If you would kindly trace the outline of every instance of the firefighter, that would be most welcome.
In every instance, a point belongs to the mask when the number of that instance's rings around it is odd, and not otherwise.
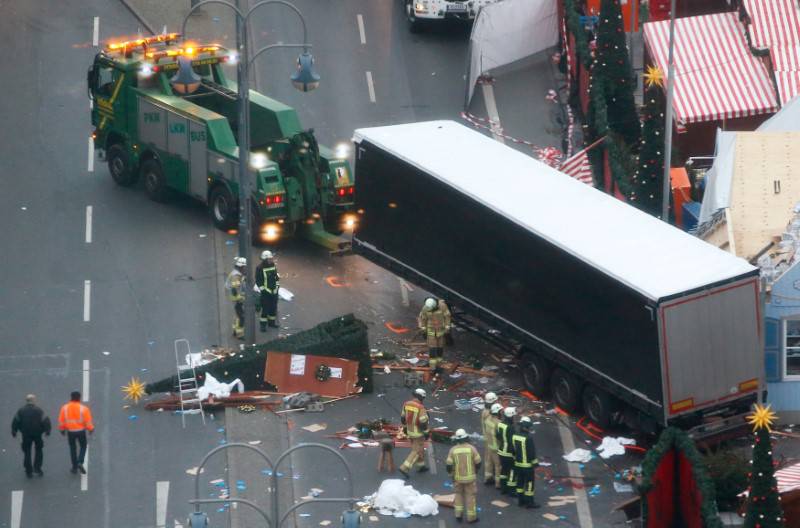
[[[277,310],[279,286],[279,277],[275,263],[273,252],[266,250],[261,253],[261,262],[256,270],[256,284],[260,292],[260,329],[263,333],[267,331],[267,326],[272,327],[278,327],[277,318]]]
[[[475,447],[468,443],[468,435],[464,429],[458,429],[452,437],[457,444],[450,449],[446,459],[447,473],[453,477],[455,497],[454,503],[455,517],[458,522],[462,521],[466,508],[466,521],[472,523],[478,521],[477,514],[476,495],[477,491],[476,480],[481,461],[480,455]]]
[[[489,485],[494,484],[498,489],[500,482],[499,478],[500,474],[499,459],[496,467],[494,463],[497,456],[496,423],[492,415],[491,409],[497,404],[498,396],[493,392],[487,392],[484,397],[485,408],[481,411],[481,426],[483,435],[485,440],[484,461],[484,484]]]
[[[507,407],[502,411],[503,415],[503,419],[497,425],[496,431],[497,447],[497,452],[500,463],[500,486],[501,492],[505,495],[513,495],[516,490],[516,484],[514,480],[514,456],[512,439],[514,426],[514,417],[517,410],[513,407]]]
[[[519,430],[512,437],[514,452],[514,472],[519,506],[529,508],[539,508],[539,504],[534,501],[535,479],[535,468],[539,465],[536,452],[532,429],[532,423],[530,417],[524,415],[519,422]]]
[[[239,339],[244,339],[244,308],[246,280],[245,269],[247,262],[245,257],[236,257],[234,260],[234,268],[228,276],[225,282],[225,287],[228,291],[229,299],[233,304],[235,315],[232,326],[233,332],[233,336]]]
[[[430,297],[426,299],[423,307],[418,316],[418,326],[425,336],[429,350],[429,365],[435,376],[441,374],[441,368],[439,364],[443,355],[443,350],[446,340],[446,336],[449,332],[451,327],[451,314],[449,309],[444,301]]]
[[[417,387],[413,392],[414,398],[405,402],[402,408],[401,420],[404,432],[409,439],[411,446],[411,451],[399,469],[406,479],[410,471],[416,464],[419,473],[428,471],[426,455],[424,443],[428,434],[428,416],[423,403],[426,396],[425,390]]]

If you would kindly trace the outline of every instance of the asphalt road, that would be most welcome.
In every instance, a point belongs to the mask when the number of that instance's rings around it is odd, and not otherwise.
[[[96,50],[92,42],[96,16],[99,42],[113,36],[136,34],[139,23],[117,1],[37,0],[0,4],[0,66],[7,75],[0,109],[6,123],[0,130],[0,170],[6,187],[0,198],[0,219],[6,227],[0,239],[5,249],[0,284],[0,384],[3,388],[3,420],[9,420],[28,392],[34,392],[53,420],[71,390],[83,390],[94,413],[98,432],[90,440],[88,478],[70,475],[66,442],[56,434],[45,441],[45,479],[25,479],[18,440],[0,435],[0,526],[27,528],[58,524],[70,526],[171,526],[185,518],[192,493],[191,477],[185,473],[226,436],[221,416],[203,426],[197,416],[188,417],[185,431],[175,415],[127,407],[119,388],[134,375],[150,381],[174,372],[173,340],[186,337],[196,347],[228,342],[228,311],[220,312],[220,284],[236,248],[229,236],[214,230],[201,206],[179,199],[167,205],[150,202],[141,190],[115,187],[102,160],[88,156],[89,111],[84,75]],[[301,95],[287,83],[295,55],[279,51],[258,60],[257,88],[297,108],[302,122],[315,128],[323,144],[347,141],[356,127],[431,119],[457,119],[462,108],[468,31],[458,25],[417,35],[408,34],[398,3],[349,0],[332,4],[303,0],[296,3],[306,15],[323,81],[319,91]],[[395,337],[383,327],[388,320],[410,325],[424,292],[413,290],[407,303],[397,278],[357,257],[331,258],[324,251],[299,241],[277,247],[282,284],[297,295],[295,302],[281,304],[281,333],[292,333],[351,310],[370,324],[373,346],[391,344]],[[254,16],[254,42],[297,41],[300,30],[292,14],[272,9]],[[327,463],[320,456],[293,460],[293,468],[309,477]],[[155,11],[153,24],[174,27],[182,15]],[[224,22],[206,14],[193,23],[216,25],[219,37],[231,36]],[[204,474],[207,481],[224,475],[223,461],[215,461]],[[325,279],[334,275],[348,285],[333,289]],[[212,512],[213,522],[226,523],[226,512]],[[361,479],[368,479],[368,465],[362,465]],[[364,480],[358,492],[374,488]],[[297,481],[297,494],[307,484]]]

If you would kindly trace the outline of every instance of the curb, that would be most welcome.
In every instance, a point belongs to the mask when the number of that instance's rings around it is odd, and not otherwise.
[[[156,32],[146,19],[132,6],[128,0],[119,0],[122,4],[144,27],[148,31],[155,36]]]

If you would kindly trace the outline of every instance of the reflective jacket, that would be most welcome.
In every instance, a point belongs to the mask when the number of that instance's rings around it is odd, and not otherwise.
[[[451,320],[449,309],[445,306],[443,311],[441,305],[434,310],[430,311],[423,308],[418,317],[418,324],[420,329],[424,331],[427,337],[442,337],[450,330]]]
[[[256,268],[256,283],[260,291],[270,294],[275,295],[278,293],[279,283],[279,278],[275,263],[263,262]]]
[[[229,300],[236,302],[244,301],[244,295],[245,279],[242,273],[238,269],[234,269],[228,276],[225,283],[225,286],[229,293]]]
[[[487,448],[493,451],[496,451],[498,446],[496,434],[497,426],[499,422],[496,417],[491,414],[489,410],[484,409],[481,416],[482,430],[486,445]]]
[[[59,415],[59,430],[62,431],[76,432],[85,430],[94,431],[94,426],[92,420],[91,412],[89,408],[79,402],[71,401],[62,406]]]
[[[533,433],[523,433],[522,432],[513,434],[512,439],[515,461],[515,466],[521,468],[530,468],[539,463],[538,462],[533,435]]]
[[[514,457],[512,440],[513,432],[513,424],[502,421],[497,424],[496,433],[498,455],[508,457]]]
[[[428,421],[428,416],[425,408],[423,404],[416,400],[410,400],[404,403],[402,410],[401,422],[406,426],[406,433],[409,438],[417,438],[422,437],[427,429]]]
[[[464,442],[456,445],[451,448],[446,459],[447,472],[453,475],[453,480],[458,483],[473,483],[476,479],[477,469],[481,462],[481,458],[475,447],[470,444]]]

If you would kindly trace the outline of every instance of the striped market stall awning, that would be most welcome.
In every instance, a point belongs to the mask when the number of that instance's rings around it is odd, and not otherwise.
[[[800,463],[784,468],[775,472],[775,477],[777,481],[778,491],[782,494],[800,488]]]
[[[781,103],[784,104],[800,94],[800,6],[796,0],[744,0],[744,6],[751,20],[749,29],[753,47],[769,49]]]
[[[676,19],[674,59],[676,71],[673,108],[678,131],[683,132],[687,124],[750,116],[777,111],[778,103],[769,73],[763,63],[751,53],[745,38],[744,31],[736,13],[728,12],[709,15]],[[644,24],[644,39],[652,59],[665,75],[668,71],[669,20]]]

